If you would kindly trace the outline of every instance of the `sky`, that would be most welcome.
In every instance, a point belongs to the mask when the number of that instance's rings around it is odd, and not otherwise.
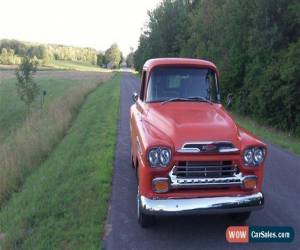
[[[126,56],[129,52],[131,47],[136,49],[141,31],[148,19],[147,11],[155,8],[162,0],[59,0],[0,0],[0,6],[1,10],[0,19],[0,39],[6,38],[32,42],[45,43],[51,43],[69,45],[84,47],[91,47],[104,52],[113,43],[117,43],[119,47]]]

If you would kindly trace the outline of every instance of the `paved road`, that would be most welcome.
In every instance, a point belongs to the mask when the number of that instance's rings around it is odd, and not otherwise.
[[[136,184],[135,175],[130,165],[129,108],[132,103],[131,99],[131,95],[134,91],[139,89],[139,83],[138,79],[128,73],[124,73],[121,84],[121,105],[119,125],[119,132],[116,153],[112,195],[106,228],[105,248],[114,250],[127,249],[165,249],[255,249],[300,249],[300,158],[273,145],[269,145],[269,155],[266,163],[264,184],[265,202],[265,208],[253,214],[247,224],[252,225],[287,226],[293,226],[296,233],[295,240],[292,244],[288,243],[274,244],[257,244],[235,245],[227,243],[225,239],[225,230],[230,225],[234,225],[228,217],[223,215],[213,216],[170,217],[161,219],[158,224],[151,228],[147,229],[140,228],[136,219]]]

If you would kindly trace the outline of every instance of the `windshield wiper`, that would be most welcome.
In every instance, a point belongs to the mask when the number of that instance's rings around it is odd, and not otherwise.
[[[205,102],[212,104],[214,103],[209,100],[201,96],[193,96],[191,97],[186,97],[186,99],[191,100],[195,100]]]
[[[199,96],[191,96],[193,97],[189,97],[179,98],[180,97],[175,98],[171,98],[162,102],[161,105],[162,105],[169,102],[178,101],[191,101],[206,102],[212,104],[214,104],[211,101],[203,97]]]
[[[171,98],[162,102],[161,105],[162,105],[169,102],[178,101],[190,101],[190,99],[186,98],[181,98],[177,97],[175,98]]]

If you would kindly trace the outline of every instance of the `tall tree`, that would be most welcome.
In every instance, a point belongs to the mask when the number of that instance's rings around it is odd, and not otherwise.
[[[107,64],[107,67],[112,68],[118,68],[120,64],[122,59],[122,55],[120,50],[119,49],[117,44],[112,44],[110,48],[105,51],[105,60]]]
[[[101,67],[105,64],[105,58],[103,53],[101,52],[100,51],[97,55],[97,65]]]

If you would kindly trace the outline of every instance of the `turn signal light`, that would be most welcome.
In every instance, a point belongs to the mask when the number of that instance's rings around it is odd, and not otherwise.
[[[152,181],[152,185],[154,192],[159,193],[165,193],[169,191],[169,182],[168,178],[154,178]]]
[[[255,189],[257,184],[257,179],[255,178],[245,178],[244,182],[243,180],[244,188],[247,189]]]

